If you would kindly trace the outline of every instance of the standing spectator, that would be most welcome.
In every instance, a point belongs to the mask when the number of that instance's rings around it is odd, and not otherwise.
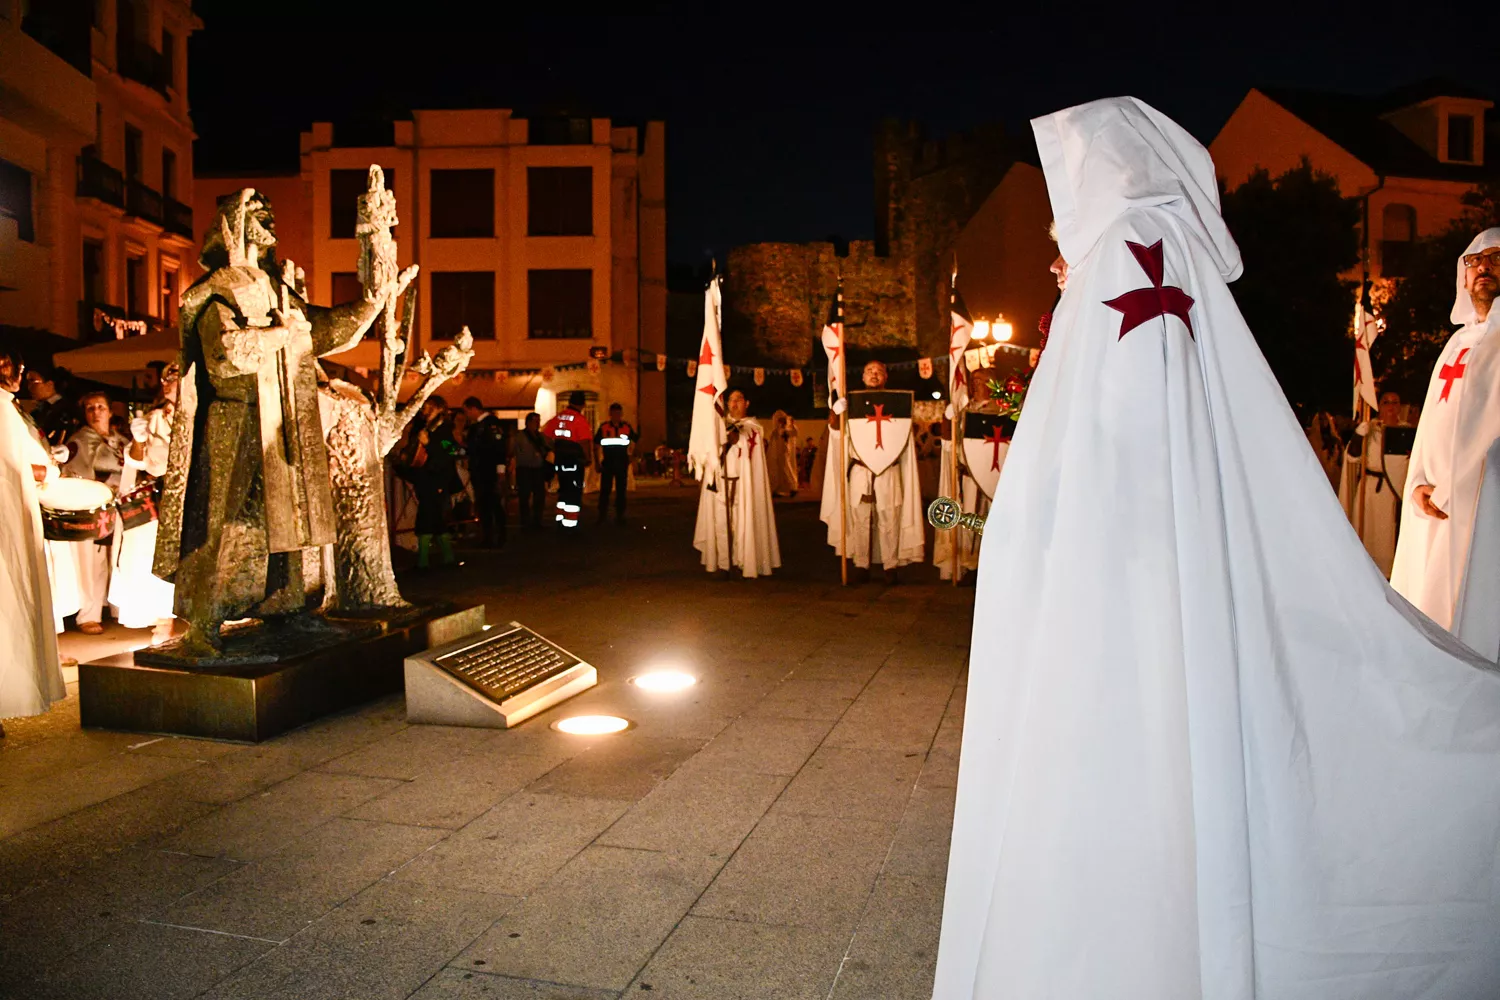
[[[66,399],[59,390],[59,374],[53,368],[29,369],[24,376],[24,383],[27,394],[35,403],[31,413],[31,419],[46,439],[48,445],[53,447],[64,444],[81,423],[77,408]]]
[[[437,540],[441,565],[452,566],[456,561],[452,545],[449,504],[458,483],[456,463],[458,448],[452,437],[446,401],[435,395],[425,401],[418,421],[414,421],[397,471],[412,484],[417,502],[416,524],[418,569],[430,568],[432,543]]]
[[[71,456],[63,468],[63,475],[105,483],[113,492],[118,490],[127,440],[114,430],[109,398],[105,392],[88,392],[78,401],[85,423],[67,440]],[[109,582],[111,538],[74,542],[79,571],[81,606],[77,614],[78,629],[85,634],[96,635],[104,631],[102,620]]]
[[[558,492],[556,520],[562,529],[575,529],[579,523],[584,486],[585,467],[591,462],[588,448],[592,435],[588,420],[582,412],[587,400],[586,394],[578,389],[570,393],[568,404],[562,411],[544,426],[542,433],[551,449],[558,480]]]
[[[507,526],[506,495],[506,474],[507,444],[503,427],[499,419],[485,409],[479,398],[470,396],[463,404],[463,412],[466,418],[465,445],[467,451],[470,481],[475,497],[476,514],[481,528],[482,544],[487,548],[503,546],[506,540]]]
[[[616,523],[623,523],[625,519],[627,485],[631,458],[634,454],[636,437],[635,429],[624,420],[622,403],[612,403],[609,409],[609,420],[600,425],[594,436],[595,456],[600,468],[599,519],[601,523],[605,520],[613,486],[615,496]]]
[[[539,414],[533,412],[526,415],[523,430],[510,436],[509,453],[514,474],[514,483],[518,498],[520,522],[528,528],[540,528],[545,499],[547,477],[545,466],[546,462],[547,442],[541,432]]]

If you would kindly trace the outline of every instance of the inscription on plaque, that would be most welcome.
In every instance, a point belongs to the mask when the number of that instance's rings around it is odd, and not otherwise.
[[[501,702],[530,687],[567,671],[579,663],[579,659],[526,627],[512,624],[460,649],[439,656],[432,662],[490,699]]]

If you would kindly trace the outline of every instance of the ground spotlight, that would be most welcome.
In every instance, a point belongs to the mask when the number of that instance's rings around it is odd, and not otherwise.
[[[588,715],[571,717],[554,722],[550,728],[572,735],[601,735],[617,733],[630,728],[629,721],[619,717],[604,715]]]
[[[696,684],[698,679],[690,674],[676,670],[656,670],[630,678],[630,683],[644,690],[655,692],[674,692],[683,690]]]

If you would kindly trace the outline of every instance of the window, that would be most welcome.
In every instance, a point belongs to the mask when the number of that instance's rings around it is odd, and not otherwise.
[[[436,340],[452,340],[466,324],[476,340],[493,340],[495,336],[495,274],[490,271],[469,272],[434,272],[431,276],[432,305],[431,310],[432,338]]]
[[[161,192],[167,199],[175,199],[177,188],[176,182],[177,168],[177,159],[174,151],[164,147],[162,151],[162,188]]]
[[[143,163],[143,136],[141,131],[132,125],[127,124],[124,129],[125,139],[125,175],[127,180],[140,181]]]
[[[345,239],[354,239],[357,219],[357,198],[368,191],[368,169],[335,169],[330,171],[330,238]],[[386,190],[394,190],[395,171],[388,167],[383,167]],[[397,229],[392,229],[393,238]]]
[[[163,257],[161,261],[161,278],[160,301],[158,313],[165,324],[175,324],[177,319],[179,298],[179,273],[176,261]]]
[[[146,289],[145,285],[146,261],[144,256],[131,255],[126,258],[126,307],[129,318],[133,319],[144,318],[146,314]]]
[[[1447,122],[1447,143],[1448,157],[1449,161],[1474,162],[1474,142],[1475,120],[1471,115],[1449,115]]]
[[[83,242],[82,262],[83,270],[83,293],[86,301],[92,303],[106,302],[105,289],[104,247],[101,241],[86,238]]]
[[[33,206],[32,174],[23,168],[4,160],[0,160],[0,214],[16,220],[18,239],[29,243],[35,241]]]
[[[528,328],[530,337],[536,339],[592,339],[592,271],[588,269],[535,269],[528,272]]]
[[[174,35],[170,31],[163,30],[161,38],[162,72],[166,85],[175,90],[177,85],[176,68],[176,43]]]
[[[333,304],[339,305],[362,299],[363,293],[363,287],[359,280],[357,272],[333,272],[331,276],[332,282],[331,295]]]
[[[1391,202],[1382,209],[1381,256],[1381,272],[1383,277],[1406,277],[1409,273],[1413,245],[1417,235],[1415,209],[1409,205]]]
[[[592,167],[533,167],[528,169],[528,233],[533,236],[592,236]]]
[[[430,237],[435,238],[492,238],[494,234],[494,171],[490,169],[438,170],[430,171]]]

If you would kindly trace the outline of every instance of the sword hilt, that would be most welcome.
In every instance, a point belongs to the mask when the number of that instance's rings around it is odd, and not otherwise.
[[[986,518],[973,513],[964,512],[958,502],[948,497],[938,497],[928,506],[927,515],[928,522],[940,530],[949,530],[961,526],[969,529],[982,537]]]

